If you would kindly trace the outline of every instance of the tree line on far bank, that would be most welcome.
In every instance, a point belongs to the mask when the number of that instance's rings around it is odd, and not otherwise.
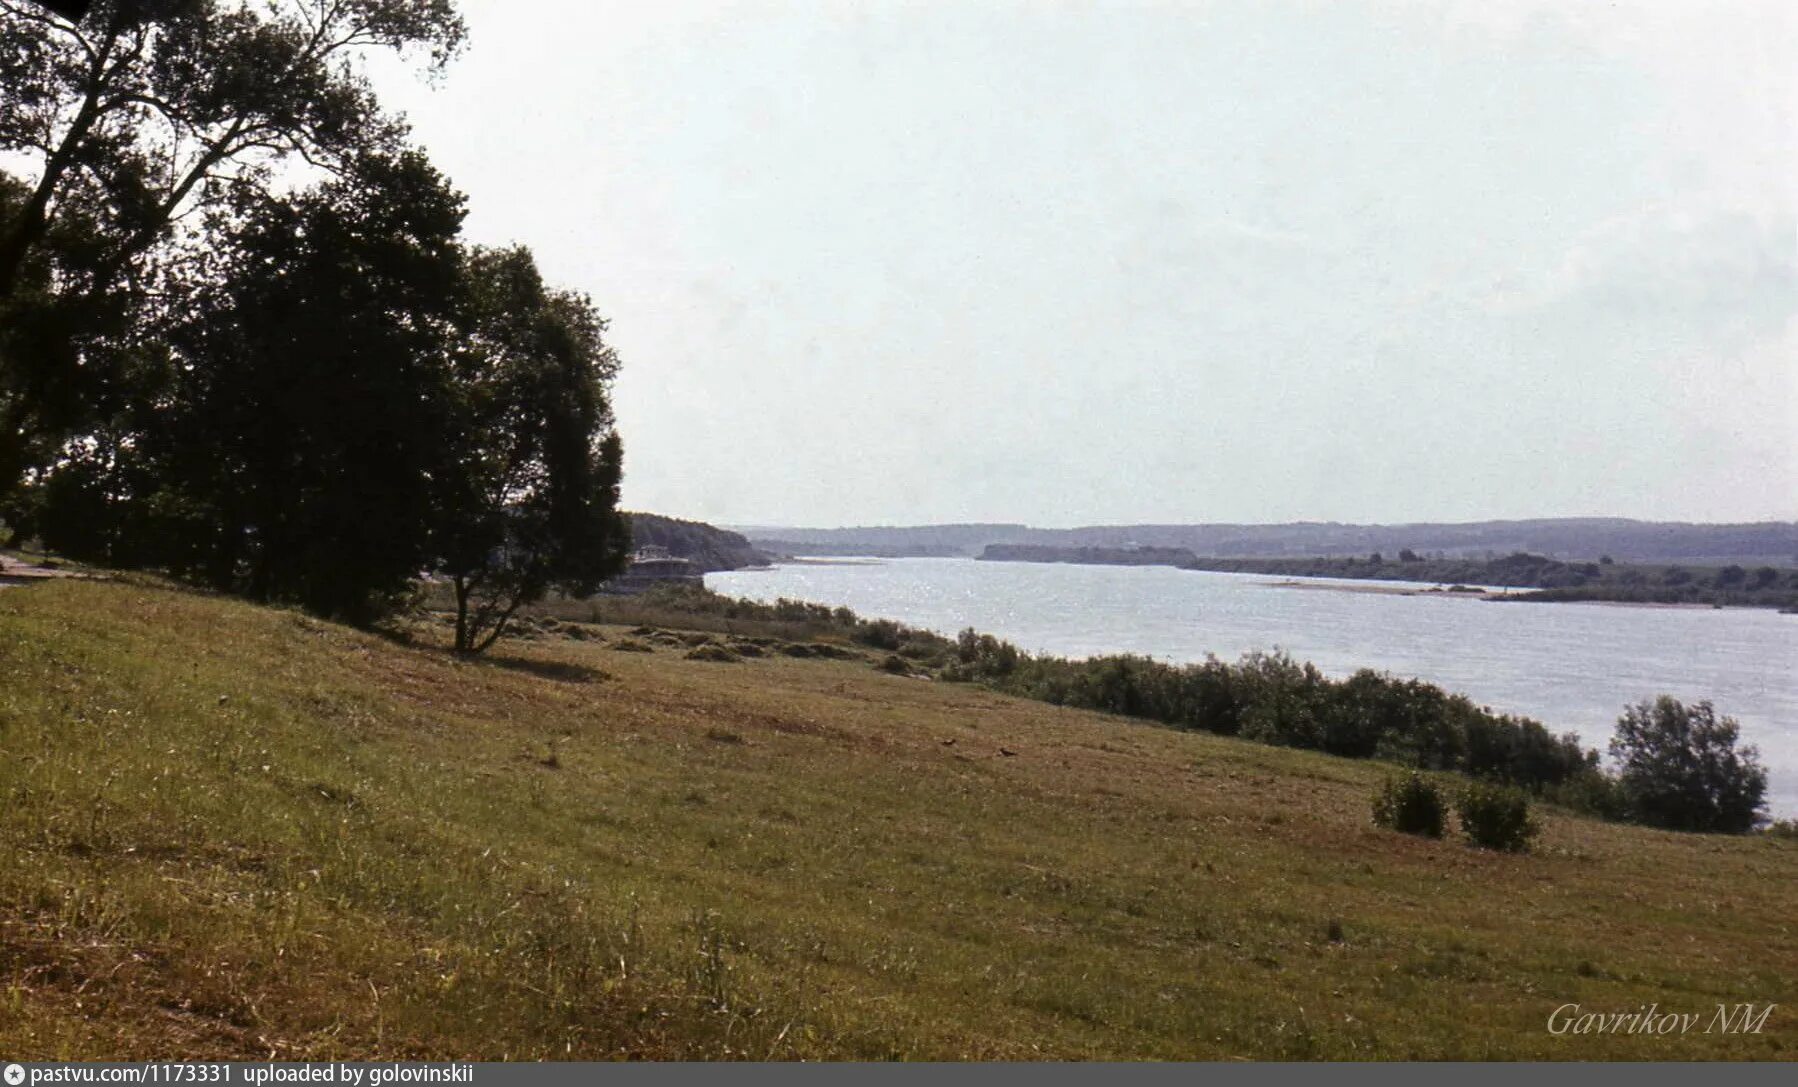
[[[1539,590],[1519,598],[1538,601],[1600,600],[1645,603],[1672,603],[1772,607],[1798,611],[1798,571],[1769,565],[1701,567],[1616,563],[1607,555],[1590,562],[1570,562],[1521,551],[1492,559],[1426,558],[1409,549],[1400,549],[1393,558],[1376,551],[1364,557],[1203,557],[1183,547],[1072,547],[1049,545],[991,544],[978,557],[991,561],[1061,562],[1112,565],[1168,565],[1185,569],[1266,574],[1275,576],[1386,580],[1461,586],[1488,586]]]
[[[259,6],[209,0],[100,0],[80,23],[69,23],[21,0],[2,0],[0,17],[0,150],[36,165],[34,173],[0,177],[0,518],[12,539],[35,538],[62,554],[111,566],[161,569],[209,586],[366,625],[406,602],[421,571],[448,582],[458,603],[457,649],[474,653],[493,643],[518,607],[552,589],[588,593],[623,565],[629,530],[617,510],[622,454],[608,399],[618,363],[591,300],[545,283],[528,248],[480,248],[462,239],[465,202],[377,102],[360,67],[370,53],[399,52],[440,68],[460,47],[465,30],[451,0],[370,0],[324,5],[282,0]]]
[[[1798,609],[1798,569],[1732,564],[1714,567],[1617,563],[1608,556],[1585,562],[1565,561],[1523,551],[1483,560],[1425,558],[1407,549],[1390,558],[1376,551],[1366,557],[1245,559],[1199,558],[1188,564],[1191,568],[1281,575],[1390,580],[1534,589],[1522,599],[1541,601],[1598,600],[1643,603],[1710,604]]]

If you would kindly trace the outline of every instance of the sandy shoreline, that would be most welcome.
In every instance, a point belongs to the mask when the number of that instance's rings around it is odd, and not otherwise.
[[[1716,610],[1733,606],[1694,602],[1666,602],[1611,600],[1541,600],[1535,595],[1542,590],[1527,589],[1506,592],[1483,589],[1456,589],[1433,587],[1412,588],[1389,585],[1361,585],[1312,581],[1285,580],[1259,583],[1269,587],[1332,591],[1380,595],[1409,596],[1436,596],[1489,601],[1514,601],[1570,605],[1594,605],[1625,608],[1704,610]]]
[[[1433,587],[1419,587],[1415,588],[1390,585],[1363,585],[1314,581],[1284,580],[1259,583],[1269,587],[1332,591],[1380,595],[1411,596],[1425,595],[1475,599],[1504,599],[1504,594],[1490,592],[1484,589],[1453,589]]]

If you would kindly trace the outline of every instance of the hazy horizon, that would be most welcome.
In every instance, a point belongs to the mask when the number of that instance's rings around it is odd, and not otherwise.
[[[764,521],[709,522],[716,527],[738,532],[783,529],[811,531],[853,531],[859,529],[937,528],[994,525],[1020,525],[1031,529],[1062,530],[1093,528],[1123,528],[1153,526],[1240,526],[1269,527],[1315,525],[1335,525],[1361,527],[1400,527],[1416,525],[1469,525],[1542,521],[1629,521],[1647,524],[1686,524],[1716,527],[1739,525],[1798,525],[1798,519],[1778,517],[1739,521],[1702,521],[1638,518],[1604,515],[1569,515],[1557,517],[1473,518],[1453,521],[1429,520],[1355,521],[1335,519],[1298,518],[1275,521],[1153,521],[1140,519],[1093,522],[1050,523],[983,518],[953,521],[900,521],[845,524],[807,524]],[[701,520],[661,510],[642,509],[637,511],[688,520]]]
[[[899,5],[538,3],[531,20],[492,0],[466,3],[471,46],[434,89],[384,66],[377,82],[439,164],[471,197],[470,236],[532,245],[550,277],[594,296],[623,360],[615,401],[626,448],[625,505],[714,523],[797,526],[1009,522],[1051,527],[1148,523],[1414,523],[1581,516],[1734,523],[1798,518],[1798,18],[1781,3],[1211,3],[1149,8],[1060,4]]]

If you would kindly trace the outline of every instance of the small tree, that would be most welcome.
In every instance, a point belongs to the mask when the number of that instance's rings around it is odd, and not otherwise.
[[[1635,820],[1669,829],[1742,834],[1752,829],[1763,811],[1767,779],[1755,746],[1738,747],[1739,725],[1732,717],[1718,717],[1708,700],[1689,706],[1665,694],[1651,704],[1645,701],[1625,708],[1610,745],[1610,755],[1618,763],[1620,784]]]
[[[481,653],[497,640],[518,608],[556,590],[576,597],[589,595],[624,566],[631,532],[617,505],[622,456],[605,391],[616,370],[616,357],[602,339],[604,324],[585,297],[546,289],[528,249],[476,250],[467,261],[468,301],[466,344],[456,365],[456,440],[445,452],[437,541],[437,568],[454,586],[458,653]]]

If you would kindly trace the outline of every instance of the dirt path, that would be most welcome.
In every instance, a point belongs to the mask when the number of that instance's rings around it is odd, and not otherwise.
[[[60,579],[90,579],[93,575],[52,566],[34,564],[8,555],[0,554],[0,587],[24,584],[40,581]]]

